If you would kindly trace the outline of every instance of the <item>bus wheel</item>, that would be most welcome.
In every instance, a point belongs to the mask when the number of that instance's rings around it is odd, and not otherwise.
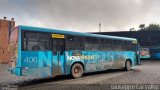
[[[125,63],[125,69],[124,67],[125,71],[130,71],[131,69],[131,61],[127,60]]]
[[[71,71],[71,73],[73,78],[80,78],[83,74],[84,71],[82,65],[78,63],[77,63],[73,65]]]

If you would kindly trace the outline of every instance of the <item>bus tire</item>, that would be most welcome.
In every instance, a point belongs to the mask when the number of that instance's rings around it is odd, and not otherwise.
[[[76,63],[72,66],[71,73],[72,77],[74,78],[78,78],[82,77],[82,76],[84,72],[83,67],[80,63]]]
[[[128,60],[125,62],[125,66],[124,70],[126,71],[130,71],[131,69],[131,62],[132,61]]]

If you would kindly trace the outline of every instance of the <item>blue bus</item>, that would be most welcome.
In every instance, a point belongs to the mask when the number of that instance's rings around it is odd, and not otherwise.
[[[150,59],[150,52],[149,48],[147,48],[141,47],[140,50],[140,59]]]
[[[43,77],[48,77],[58,75],[72,75],[74,79],[75,78],[79,78],[80,77],[85,73],[100,71],[111,69],[123,69],[127,71],[131,70],[131,67],[140,64],[139,46],[137,40],[133,38],[129,38],[119,37],[114,36],[100,35],[85,33],[76,32],[61,30],[44,28],[28,26],[22,26],[20,25],[13,29],[11,32],[10,40],[9,45],[10,56],[9,71],[13,74],[17,75],[18,76],[35,76],[40,78]]]
[[[156,60],[160,60],[160,46],[158,45],[156,46],[152,46],[148,47],[149,49],[150,55],[150,59]]]

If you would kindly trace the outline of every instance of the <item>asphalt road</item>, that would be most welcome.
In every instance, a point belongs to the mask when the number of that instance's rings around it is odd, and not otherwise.
[[[86,74],[81,78],[77,79],[73,79],[69,76],[60,76],[53,78],[37,79],[30,81],[22,83],[20,83],[17,89],[20,90],[68,90],[66,89],[71,90],[87,90],[107,90],[111,89],[115,90],[119,90],[117,87],[117,85],[132,85],[132,90],[136,89],[140,90],[144,89],[144,85],[153,85],[153,84],[157,86],[151,86],[153,87],[148,89],[153,90],[153,89],[157,90],[160,90],[160,59],[159,61],[153,60],[148,60],[146,61],[142,61],[142,65],[140,65],[133,67],[131,71],[115,70],[109,70],[101,72],[92,73]],[[135,85],[136,85],[143,85],[140,87],[141,86],[135,87]],[[124,86],[120,88],[123,90],[124,90]]]

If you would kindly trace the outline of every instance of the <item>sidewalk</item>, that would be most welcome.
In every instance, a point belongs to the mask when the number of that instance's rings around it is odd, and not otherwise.
[[[7,64],[0,64],[0,84],[6,84],[19,83],[23,83],[23,81],[27,81],[31,79],[32,78],[24,77],[21,76],[19,77],[13,74],[10,74],[10,73],[7,68]]]

